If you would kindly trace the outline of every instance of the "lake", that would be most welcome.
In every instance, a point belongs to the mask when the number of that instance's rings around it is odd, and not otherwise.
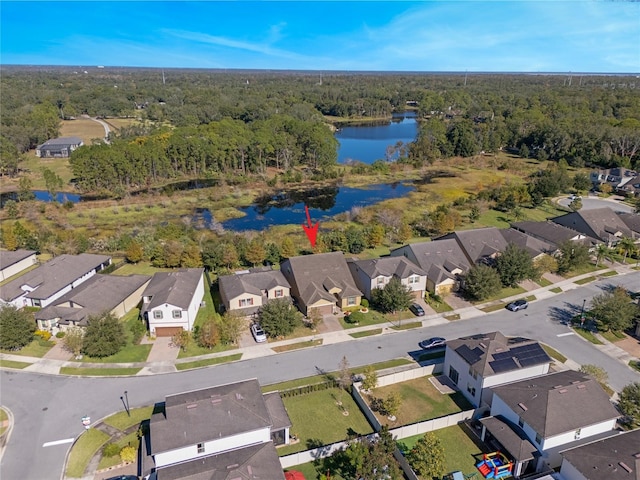
[[[68,201],[73,203],[77,203],[82,200],[82,196],[78,194],[68,193],[56,193],[56,201],[60,203],[64,203]],[[35,190],[31,192],[35,195],[35,200],[46,202],[51,202],[52,198],[49,192],[40,190]],[[6,201],[11,200],[17,201],[18,197],[18,192],[5,192],[0,194],[0,206],[3,207]]]
[[[387,160],[387,148],[400,142],[407,144],[415,140],[418,132],[418,125],[415,112],[406,112],[401,114],[394,114],[391,121],[386,124],[354,126],[345,126],[335,133],[335,137],[340,143],[338,150],[338,162],[342,164],[352,160],[370,164],[379,159]],[[397,153],[391,159],[397,159]]]
[[[245,207],[241,209],[246,215],[240,218],[231,219],[221,223],[225,229],[235,231],[262,230],[275,225],[301,224],[306,222],[305,205],[309,206],[309,212],[313,223],[350,210],[354,207],[364,207],[389,199],[403,197],[416,188],[409,183],[374,184],[366,188],[358,188],[339,186],[320,187],[309,190],[300,190],[284,191],[277,194],[259,199],[250,207]],[[210,213],[199,210],[198,214],[210,218]]]

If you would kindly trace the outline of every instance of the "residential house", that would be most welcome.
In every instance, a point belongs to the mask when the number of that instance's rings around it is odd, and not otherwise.
[[[113,314],[116,318],[120,318],[140,304],[143,291],[150,281],[151,276],[141,275],[118,276],[114,275],[96,275],[37,312],[35,316],[39,329],[55,332],[76,326],[85,327],[89,316],[102,314],[106,312]]]
[[[459,276],[464,273],[470,268],[470,264],[457,241],[452,238],[428,242],[424,242],[406,245],[391,251],[391,257],[402,256],[419,266],[427,273],[426,290],[437,295],[445,295],[459,288]]]
[[[561,462],[560,452],[567,448],[611,435],[620,415],[599,383],[590,376],[573,370],[568,370],[493,387],[493,396],[491,406],[491,417],[505,419],[511,425],[517,425],[537,450],[535,462],[537,471],[560,467]],[[494,431],[489,423],[484,423],[482,440]],[[508,452],[511,446],[502,444]]]
[[[597,239],[588,237],[585,234],[571,228],[549,221],[524,221],[520,222],[515,222],[511,224],[511,228],[532,237],[537,238],[551,244],[557,248],[564,243],[570,241],[585,244],[591,247],[599,241]]]
[[[491,405],[492,392],[490,387],[545,374],[549,371],[551,360],[537,341],[521,337],[509,338],[498,332],[483,334],[478,334],[449,341],[446,344],[443,372],[455,383],[466,398],[476,407],[487,407]]]
[[[37,146],[36,151],[36,156],[44,158],[66,158],[70,157],[72,152],[84,144],[82,140],[78,137],[59,137],[61,138],[52,139],[47,141],[41,145]]]
[[[601,185],[606,184],[610,185],[613,192],[634,196],[640,191],[640,183],[637,172],[623,167],[614,167],[616,168],[602,170],[592,171],[590,175],[590,179],[595,188],[600,189]]]
[[[458,244],[465,256],[467,261],[471,266],[480,263],[492,263],[499,254],[506,249],[508,243],[502,234],[500,230],[494,227],[481,228],[454,232],[438,238],[434,241],[439,241],[447,239],[454,239]]]
[[[314,311],[322,315],[332,314],[335,310],[360,305],[362,293],[356,286],[342,251],[327,253],[293,257],[286,260],[281,264],[281,271],[291,286],[291,295],[296,301],[300,310],[308,316]]]
[[[26,306],[33,307],[46,307],[60,297],[78,286],[111,264],[111,256],[88,254],[76,255],[61,255],[56,257],[0,287],[0,302],[7,304],[11,304],[19,308]]]
[[[0,282],[5,280],[19,273],[37,263],[36,253],[35,251],[19,249],[14,251],[0,250]]]
[[[256,379],[243,381],[167,396],[164,405],[164,411],[153,414],[149,426],[149,432],[143,443],[144,452],[142,474],[156,480],[201,479],[254,479],[284,480],[284,474],[274,445],[289,444],[289,430],[291,423],[278,392],[263,395]]]
[[[640,238],[640,215],[636,213],[618,212],[618,216],[631,231],[635,233],[637,238]]]
[[[544,240],[528,235],[518,230],[509,228],[510,229],[501,229],[500,231],[507,243],[516,245],[528,253],[531,258],[535,261],[545,255],[553,254],[557,251],[557,247],[553,244]]]
[[[607,207],[576,211],[557,217],[551,219],[553,222],[578,231],[584,234],[588,237],[594,238],[606,244],[610,247],[615,245],[623,237],[627,237],[636,239],[640,236],[635,234],[613,210]]]
[[[392,278],[396,278],[404,285],[410,289],[414,298],[419,299],[423,299],[426,288],[427,277],[426,272],[404,257],[395,256],[397,257],[384,257],[376,259],[360,260],[353,259],[346,261],[357,286],[367,299],[371,300],[372,296],[372,291],[377,288],[383,288]]]
[[[257,271],[243,271],[230,275],[220,276],[218,280],[222,305],[226,311],[238,312],[246,316],[256,314],[259,309],[270,300],[280,298],[290,298],[290,285],[280,270],[269,269]]]
[[[150,334],[160,337],[171,336],[184,330],[191,331],[204,296],[204,268],[189,268],[168,272],[161,272],[155,274],[143,292],[143,304],[141,314],[148,325]]]
[[[640,428],[632,431],[617,434],[561,452],[562,460],[560,471],[563,480],[640,480]]]

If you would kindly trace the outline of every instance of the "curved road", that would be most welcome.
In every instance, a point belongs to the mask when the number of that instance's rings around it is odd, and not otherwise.
[[[640,290],[640,271],[621,276],[615,276],[544,299],[532,302],[528,310],[517,312],[500,311],[470,319],[452,322],[410,331],[401,331],[303,350],[294,351],[191,371],[153,376],[117,378],[84,378],[36,374],[27,372],[0,370],[1,401],[14,413],[15,426],[0,467],[0,478],[28,480],[57,480],[61,478],[64,461],[72,440],[82,433],[81,416],[88,415],[95,421],[123,409],[120,397],[127,390],[131,409],[163,401],[166,395],[254,377],[263,385],[317,374],[319,370],[336,371],[339,359],[345,355],[353,367],[406,356],[417,350],[417,342],[424,337],[437,335],[450,338],[498,330],[509,336],[519,335],[539,340],[551,346],[579,364],[595,364],[606,369],[609,375],[609,384],[618,391],[625,385],[640,380],[640,374],[574,334],[563,322],[566,317],[579,312],[584,299],[589,299],[611,285],[622,285],[631,290]],[[44,443],[62,441],[67,442],[44,447]]]
[[[636,210],[631,206],[615,199],[611,198],[600,198],[596,196],[586,196],[582,198],[582,206],[581,210],[589,210],[598,208],[607,207],[617,212],[632,213]],[[568,208],[571,201],[568,197],[558,199],[558,204]]]

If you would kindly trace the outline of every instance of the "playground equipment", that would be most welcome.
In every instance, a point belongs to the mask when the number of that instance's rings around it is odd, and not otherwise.
[[[476,464],[476,467],[485,478],[490,479],[499,479],[511,476],[511,474],[513,467],[513,463],[506,458],[501,452],[497,451],[483,455],[483,460]]]

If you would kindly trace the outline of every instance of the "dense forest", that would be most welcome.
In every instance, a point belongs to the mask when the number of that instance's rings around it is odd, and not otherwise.
[[[584,75],[412,74],[229,71],[92,68],[50,68],[2,67],[0,82],[2,98],[0,149],[2,174],[15,174],[20,154],[57,135],[60,119],[86,114],[101,117],[134,117],[145,121],[139,127],[123,129],[107,143],[86,146],[75,151],[71,163],[78,187],[85,191],[126,191],[177,177],[207,177],[261,174],[270,166],[287,172],[295,166],[304,176],[335,176],[336,143],[326,123],[383,118],[409,107],[417,109],[421,120],[419,136],[399,160],[419,167],[450,156],[468,157],[505,148],[539,160],[564,160],[571,166],[623,166],[637,168],[640,157],[640,81],[633,77]]]

